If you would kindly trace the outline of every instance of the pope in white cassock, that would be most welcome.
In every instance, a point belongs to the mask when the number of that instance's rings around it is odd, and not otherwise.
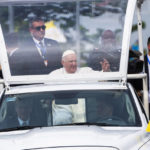
[[[53,71],[53,72],[50,73],[50,75],[55,75],[66,74],[81,73],[82,75],[82,73],[97,72],[91,69],[93,68],[88,67],[84,67],[80,68],[77,67],[77,58],[76,53],[72,50],[67,50],[63,53],[62,57],[62,61],[61,62],[63,66],[63,68],[58,69]],[[102,65],[102,69],[101,71],[107,72],[105,71],[110,71],[110,66],[107,60],[105,58],[104,61],[99,64]]]
[[[83,100],[78,99],[78,104],[76,105],[59,105],[55,104],[54,99],[52,106],[53,118],[53,122],[55,125],[62,124],[67,124],[75,122],[85,122],[85,105]],[[89,67],[85,67],[79,68],[77,66],[77,57],[75,51],[71,50],[67,50],[63,53],[61,62],[63,66],[62,68],[55,70],[49,74],[51,75],[49,76],[57,76],[65,74],[74,74],[78,73],[83,74],[93,72],[100,72],[98,71],[91,70],[93,69]],[[102,66],[102,70],[100,71],[110,71],[110,66],[107,60],[105,58],[104,61],[99,64]]]

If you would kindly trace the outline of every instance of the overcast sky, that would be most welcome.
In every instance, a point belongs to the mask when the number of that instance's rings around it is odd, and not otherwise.
[[[146,26],[146,27],[143,31],[143,47],[146,48],[147,48],[147,40],[150,35],[150,0],[145,0],[143,4],[142,3],[141,16],[143,21],[145,22]],[[131,37],[131,44],[132,44],[137,40],[138,36],[137,32],[134,32]],[[136,10],[134,16],[133,24],[137,23],[137,17]]]

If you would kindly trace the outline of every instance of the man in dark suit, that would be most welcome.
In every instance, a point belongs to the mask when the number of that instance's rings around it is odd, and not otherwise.
[[[18,50],[17,50],[10,56],[9,60],[11,75],[33,75],[48,74],[52,71],[61,67],[61,57],[62,53],[60,49],[59,45],[55,40],[49,39],[44,38],[45,34],[45,30],[46,26],[45,27],[44,21],[38,18],[36,18],[32,20],[29,25],[29,29],[31,36],[26,40],[22,43]]]
[[[150,115],[150,88],[149,90],[150,84],[150,79],[149,81],[150,75],[150,36],[147,41],[147,46],[148,50],[147,55],[144,56],[144,63],[145,69],[145,73],[147,73],[147,78],[148,88],[149,102],[149,117]]]
[[[150,37],[149,37],[147,42],[147,46],[148,50],[147,55],[144,56],[144,59],[145,71],[147,73],[148,85],[148,90],[149,88],[149,76],[150,74],[149,74],[150,60]]]
[[[9,108],[9,109],[6,116],[4,121],[3,122],[0,127],[2,129],[7,128],[12,128],[28,126],[47,126],[47,118],[45,111],[40,107],[38,107],[39,102],[36,98],[36,101],[27,96],[28,97],[24,96],[19,97],[20,96],[16,97],[16,101],[8,102],[10,104],[6,106]]]
[[[30,100],[20,99],[22,98],[17,98],[15,102],[13,103],[16,104],[12,106],[14,106],[13,112],[12,110],[11,114],[7,115],[7,116],[3,123],[3,127],[8,128],[18,127],[25,126],[37,126],[38,124],[37,120],[31,116],[32,114],[32,104]]]

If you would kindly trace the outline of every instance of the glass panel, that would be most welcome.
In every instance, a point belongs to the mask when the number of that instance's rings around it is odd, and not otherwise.
[[[65,91],[51,92],[36,93],[24,94],[5,96],[2,103],[0,111],[0,128],[5,129],[28,126],[30,127],[45,126],[51,126],[69,124],[71,125],[76,124],[76,125],[81,124],[87,124],[103,126],[141,126],[141,122],[134,103],[132,97],[130,97],[128,92],[124,90],[116,90],[108,91],[104,90],[100,91],[96,90],[97,91]]]
[[[60,72],[74,73],[80,70],[76,67],[91,67],[89,68],[84,68],[85,70],[90,72],[94,70],[101,71],[112,71],[117,72],[119,69],[122,39],[122,35],[125,11],[126,11],[127,0],[87,0],[82,1],[76,1],[48,2],[50,3],[45,2],[37,4],[17,4],[6,6],[0,6],[0,22],[1,22],[5,40],[10,68],[10,72],[12,76],[21,75],[27,75],[48,74],[57,69],[61,68],[57,73]],[[71,55],[70,52],[64,54],[65,60],[61,63],[63,52],[69,49],[74,50],[76,53],[77,58],[66,58],[65,56]],[[65,68],[62,68],[62,63]]]

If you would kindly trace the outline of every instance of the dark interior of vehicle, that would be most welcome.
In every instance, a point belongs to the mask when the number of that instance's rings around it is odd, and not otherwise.
[[[7,114],[2,118],[4,118],[1,122],[1,128],[11,127],[12,124],[6,120],[14,121],[17,115],[16,110],[16,103],[17,99],[21,99],[23,101],[29,103],[32,110],[30,115],[30,119],[32,119],[34,123],[32,125],[40,126],[44,126],[57,125],[65,124],[65,122],[62,123],[62,120],[66,120],[66,124],[83,122],[92,123],[103,123],[111,125],[122,126],[132,126],[136,124],[137,120],[134,108],[129,100],[124,96],[124,92],[105,91],[101,92],[95,91],[96,92],[86,91],[73,91],[67,92],[64,91],[60,92],[48,93],[49,92],[41,93],[35,93],[18,95],[7,97],[3,100],[7,102],[5,110]],[[57,124],[53,123],[57,120]],[[57,118],[55,121],[55,117]]]

